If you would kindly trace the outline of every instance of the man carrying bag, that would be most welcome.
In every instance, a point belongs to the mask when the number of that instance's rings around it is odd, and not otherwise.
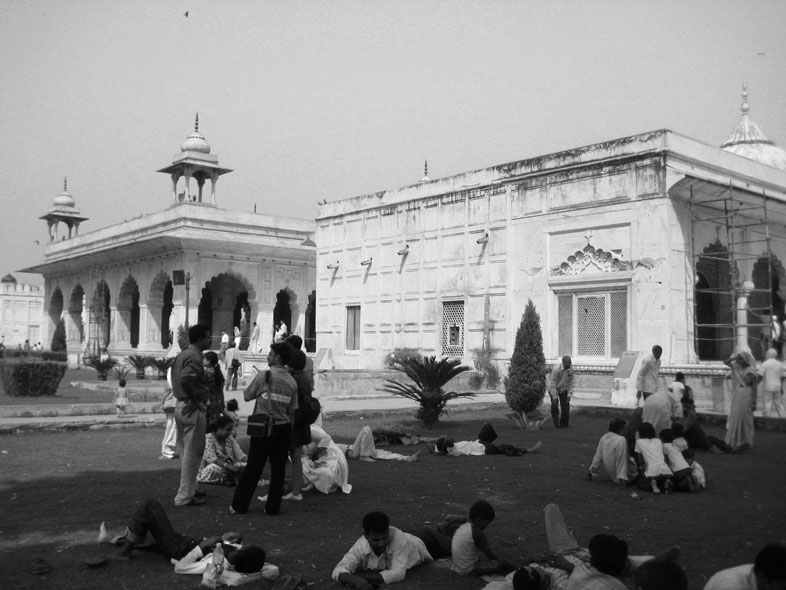
[[[291,357],[293,348],[285,342],[278,342],[271,345],[268,357],[269,370],[259,372],[244,392],[245,401],[257,400],[253,414],[249,417],[248,434],[251,438],[247,465],[241,476],[235,491],[230,510],[234,513],[246,513],[268,458],[271,466],[271,481],[265,508],[267,515],[278,515],[283,495],[285,472],[291,428],[298,405],[297,384],[285,368]]]

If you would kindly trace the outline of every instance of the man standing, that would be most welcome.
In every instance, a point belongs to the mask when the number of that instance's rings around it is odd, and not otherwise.
[[[639,400],[645,400],[658,390],[659,382],[658,384],[660,365],[660,360],[662,353],[662,348],[659,344],[652,347],[652,354],[646,357],[643,361],[637,377],[637,406]]]
[[[228,347],[229,341],[229,337],[225,330],[221,330],[221,335],[219,353],[219,358],[223,363],[225,360],[225,354]]]
[[[258,326],[256,322],[253,322],[252,327],[252,332],[250,342],[250,348],[251,352],[255,354],[259,353],[260,349],[259,344],[259,339],[260,331]]]
[[[232,390],[236,390],[237,388],[238,373],[240,366],[239,358],[237,358],[238,352],[234,342],[229,342],[225,355],[225,363],[227,376],[225,384],[225,390],[230,391],[230,384]]]
[[[569,424],[570,400],[573,393],[574,372],[572,368],[572,361],[570,356],[565,355],[559,363],[554,366],[550,374],[549,381],[548,390],[551,400],[551,413],[555,428],[567,428]]]
[[[204,371],[202,351],[210,347],[211,338],[208,328],[200,324],[196,324],[188,329],[189,346],[176,357],[172,370],[172,383],[173,393],[177,401],[174,414],[177,433],[177,448],[181,458],[181,473],[179,489],[174,501],[176,506],[186,506],[203,505],[205,501],[197,490],[197,475],[205,447],[206,425],[206,403],[208,399],[209,389]]]

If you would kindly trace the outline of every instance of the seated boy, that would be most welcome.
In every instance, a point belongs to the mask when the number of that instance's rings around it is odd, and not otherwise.
[[[375,511],[365,515],[362,522],[364,534],[358,539],[333,570],[331,579],[359,590],[369,590],[377,586],[403,581],[408,570],[423,563],[433,561],[422,540],[391,526],[388,517],[384,512]]]
[[[636,477],[636,463],[628,453],[627,441],[623,435],[626,423],[623,419],[612,418],[609,424],[608,432],[603,435],[599,441],[595,454],[589,469],[588,480],[611,480],[617,485],[624,485]]]
[[[514,570],[515,566],[502,559],[498,559],[491,549],[484,531],[495,518],[495,512],[492,506],[486,501],[477,501],[470,507],[468,521],[457,528],[453,536],[451,544],[451,571],[461,575],[470,576],[479,576],[495,574],[504,575]]]
[[[265,552],[261,547],[251,546],[239,548],[240,536],[236,533],[228,533],[223,536],[208,537],[198,541],[191,537],[175,532],[160,502],[152,498],[143,502],[130,521],[122,538],[122,545],[118,553],[113,556],[118,559],[131,559],[133,547],[143,543],[148,532],[155,539],[158,551],[166,558],[176,560],[183,564],[197,562],[214,549],[217,544],[223,543],[226,564],[239,573],[253,573],[261,571],[265,563]]]

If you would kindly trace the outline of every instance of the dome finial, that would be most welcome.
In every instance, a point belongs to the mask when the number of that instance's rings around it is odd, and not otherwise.
[[[427,158],[424,162],[424,176],[428,176],[428,165]]]
[[[746,115],[749,111],[747,86],[745,81],[743,81],[742,86],[742,99],[741,110],[743,115]]]
[[[198,113],[197,111],[195,118],[195,132],[198,132],[199,130],[199,118]]]
[[[64,181],[63,188],[64,192],[67,191],[67,177],[64,177]]]

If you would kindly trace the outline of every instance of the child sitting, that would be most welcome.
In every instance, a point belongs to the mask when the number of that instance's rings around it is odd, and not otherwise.
[[[668,488],[672,472],[666,463],[661,440],[656,437],[654,427],[649,422],[643,422],[639,428],[639,436],[634,448],[636,455],[639,471],[650,484],[653,493],[660,494],[659,482]]]
[[[696,462],[694,456],[694,451],[687,449],[682,453],[691,470],[689,485],[689,490],[692,492],[698,492],[706,487],[706,477],[705,472],[701,465]]]
[[[681,372],[677,372],[675,376],[675,381],[669,386],[669,390],[674,397],[680,402],[683,412],[683,416],[687,415],[689,411],[695,411],[695,403],[692,390],[685,382],[685,375]]]
[[[691,491],[689,485],[689,479],[691,472],[690,467],[684,458],[681,451],[674,444],[674,435],[671,429],[665,429],[660,432],[660,438],[663,444],[663,451],[669,466],[673,473],[672,482],[672,486],[675,491]]]
[[[495,574],[504,575],[516,569],[510,562],[498,558],[491,550],[484,531],[495,518],[495,512],[492,506],[486,501],[477,501],[470,507],[468,521],[457,528],[453,536],[451,544],[451,571],[464,576],[481,576]],[[487,561],[481,562],[484,556]]]
[[[679,422],[676,422],[672,424],[671,430],[674,437],[673,444],[677,450],[681,452],[688,449],[688,445],[687,441],[684,437],[684,428],[683,424]]]

